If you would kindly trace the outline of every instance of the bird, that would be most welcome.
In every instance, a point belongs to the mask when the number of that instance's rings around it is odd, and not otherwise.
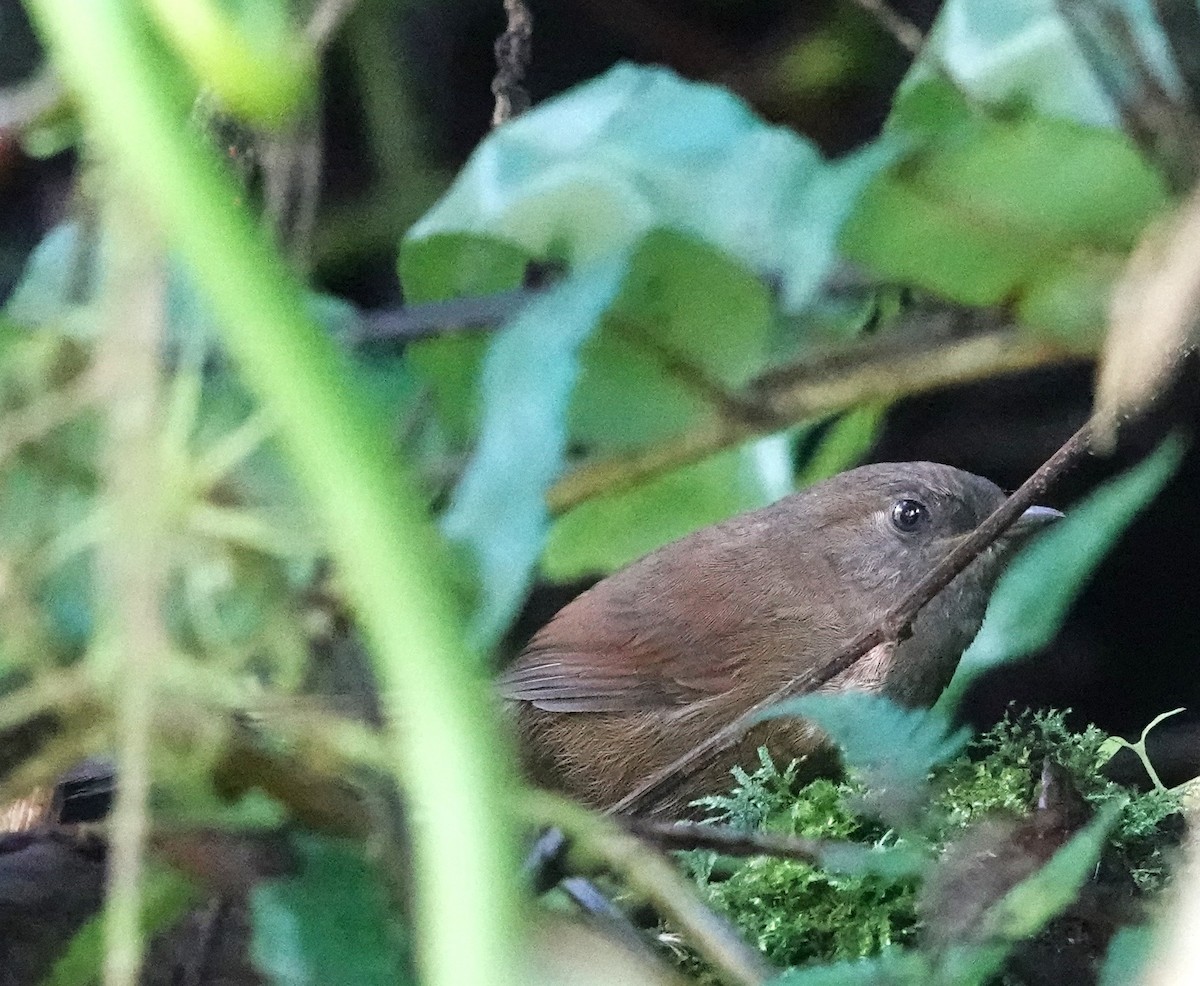
[[[659,548],[602,580],[563,607],[531,640],[496,681],[496,689],[513,715],[527,777],[596,808],[610,808],[654,771],[661,769],[798,675],[826,663],[857,636],[874,628],[909,589],[1005,500],[1004,492],[988,479],[936,462],[904,462],[863,465],[796,492],[762,509],[733,517]],[[981,624],[989,595],[1007,559],[1026,538],[1063,514],[1049,507],[1033,506],[917,614],[908,637],[895,646],[880,645],[828,682],[820,690],[860,689],[884,695],[904,707],[927,707],[937,699]],[[727,790],[733,765],[753,771],[762,745],[779,761],[800,760],[802,778],[836,770],[836,756],[816,729],[802,720],[781,718],[755,725],[729,753],[692,774],[657,810],[685,814],[693,799]]]

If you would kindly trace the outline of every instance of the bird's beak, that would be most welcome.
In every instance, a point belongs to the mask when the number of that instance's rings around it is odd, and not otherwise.
[[[1061,511],[1048,507],[1036,505],[1027,508],[1005,533],[1005,538],[1025,538],[1031,536],[1050,524],[1065,516]]]

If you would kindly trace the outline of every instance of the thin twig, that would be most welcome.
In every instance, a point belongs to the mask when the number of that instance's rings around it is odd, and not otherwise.
[[[360,315],[352,341],[357,344],[370,343],[402,343],[470,331],[490,331],[499,327],[515,315],[539,294],[541,289],[531,288],[518,288],[489,295],[472,296],[406,305],[399,308],[368,311]]]
[[[639,818],[627,818],[622,820],[626,827],[636,835],[665,850],[680,851],[703,849],[734,857],[767,856],[816,864],[820,864],[833,844],[824,840],[774,835],[769,833],[744,831],[727,826],[685,821],[663,821]]]
[[[531,60],[532,16],[524,0],[502,0],[507,17],[506,29],[498,38],[495,44],[495,57],[498,70],[493,80],[491,88],[495,99],[495,106],[492,118],[492,126],[497,127],[524,112],[530,106],[530,97],[523,85],[525,72]]]
[[[792,696],[811,693],[839,675],[876,647],[893,645],[904,637],[917,613],[1021,516],[1044,492],[1048,486],[1089,452],[1090,428],[1085,424],[1018,489],[893,606],[876,627],[854,639],[826,663],[809,670],[784,684],[723,728],[669,764],[653,773],[608,809],[615,813],[632,813],[652,808],[715,756],[735,745],[765,710]]]
[[[560,829],[578,850],[592,855],[630,887],[646,896],[664,917],[688,936],[688,940],[730,986],[757,986],[778,974],[759,952],[744,942],[726,920],[709,909],[700,899],[693,884],[663,855],[613,821],[562,798],[542,791],[529,791],[525,804],[534,823]]]
[[[904,48],[915,56],[919,54],[924,44],[925,39],[921,30],[914,24],[896,11],[884,0],[852,0],[855,4],[875,18],[878,24]]]
[[[561,514],[590,499],[618,492],[791,424],[822,417],[866,403],[890,403],[899,398],[948,386],[1046,365],[1083,359],[1009,327],[948,339],[939,333],[923,334],[899,328],[892,334],[843,348],[827,358],[809,356],[790,367],[766,373],[747,387],[740,404],[758,409],[755,415],[713,416],[667,441],[583,464],[559,479],[546,494],[551,514]]]

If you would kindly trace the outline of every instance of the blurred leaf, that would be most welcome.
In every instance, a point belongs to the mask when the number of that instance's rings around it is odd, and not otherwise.
[[[902,84],[900,95],[933,77],[945,75],[974,100],[998,106],[1025,106],[1038,114],[1096,126],[1118,127],[1120,123],[1119,111],[1091,69],[1055,0],[946,0],[921,53]],[[1155,18],[1151,4],[1143,0],[1118,0],[1104,5],[1107,10],[1119,10],[1128,23],[1135,43],[1162,85],[1176,94],[1180,87],[1164,35]]]
[[[958,118],[954,127],[941,117],[915,150],[870,185],[843,231],[842,244],[848,254],[880,275],[927,289],[952,300],[973,305],[991,305],[1031,295],[1022,312],[1036,326],[1044,322],[1057,334],[1079,335],[1081,324],[1097,335],[1105,321],[1094,314],[1124,256],[1151,218],[1167,205],[1164,180],[1142,160],[1124,134],[1047,118],[1027,117],[1018,120],[989,118],[963,104],[926,98],[917,105],[932,105],[939,114]],[[909,105],[904,118],[911,121],[919,110]]]
[[[1017,941],[1032,935],[1071,904],[1093,871],[1104,847],[1108,835],[1123,808],[1123,801],[1113,801],[1103,806],[1094,818],[1033,875],[1013,888],[989,913],[987,922],[990,935],[1009,941]]]
[[[829,872],[856,876],[869,874],[896,881],[909,880],[922,875],[927,871],[930,859],[928,854],[915,846],[905,844],[886,846],[868,846],[847,842],[831,842],[824,843],[820,851],[820,866]]]
[[[1200,294],[1200,255],[1195,248],[1200,227],[1200,195],[1194,192],[1175,215],[1145,236],[1132,256],[1112,298],[1111,325],[1104,344],[1097,381],[1093,422],[1099,443],[1112,441],[1120,421],[1141,411],[1168,386],[1184,356],[1200,342],[1200,328],[1195,315]]]
[[[414,302],[436,301],[456,297],[489,294],[520,287],[529,257],[524,250],[513,244],[483,235],[451,233],[430,235],[417,246],[400,250],[399,271],[406,298]],[[478,375],[491,338],[481,334],[461,334],[427,340],[407,346],[406,354],[419,378],[431,389],[442,420],[459,444],[468,443],[481,415]]]
[[[31,252],[19,281],[3,308],[5,313],[14,323],[27,329],[50,330],[83,339],[95,336],[99,312],[95,305],[95,290],[104,282],[108,248],[102,236],[73,219],[53,227]],[[167,287],[167,337],[169,345],[216,340],[218,330],[211,309],[197,289],[187,268],[175,258],[168,264]],[[353,329],[356,313],[353,307],[342,299],[313,292],[304,298],[310,314],[335,337],[345,339]]]
[[[315,71],[313,47],[291,23],[291,4],[281,0],[150,0],[144,5],[202,86],[208,88],[228,110],[265,127],[279,127],[304,103],[312,98]]]
[[[1095,344],[1109,323],[1109,300],[1125,266],[1125,257],[1109,253],[1099,253],[1085,249],[1070,252],[1056,268],[1050,269],[1030,285],[1018,304],[1016,310],[1021,322],[1053,342],[1087,353],[1095,350]]]
[[[784,436],[775,436],[709,457],[702,461],[655,478],[631,490],[584,502],[553,522],[541,567],[547,579],[564,581],[588,574],[612,571],[658,547],[739,512],[760,508],[791,491],[790,441]]]
[[[143,932],[150,938],[174,924],[195,901],[199,894],[194,884],[173,869],[151,862],[146,869],[142,890],[141,910]],[[101,913],[87,921],[72,939],[44,982],[43,986],[90,986],[100,980],[103,970],[105,951],[105,916]]]
[[[1155,943],[1155,930],[1148,925],[1120,928],[1110,941],[1103,965],[1100,970],[1097,986],[1124,986],[1142,981],[1142,975]]]
[[[485,138],[442,200],[411,229],[402,248],[402,257],[438,234],[461,233],[500,238],[521,245],[531,257],[564,259],[572,266],[631,246],[653,228],[670,228],[697,238],[759,272],[779,279],[784,309],[800,310],[812,297],[834,257],[837,232],[863,185],[896,151],[888,138],[837,164],[824,163],[812,145],[784,129],[766,125],[732,94],[715,86],[684,81],[667,70],[621,64],[596,79],[544,103]]]
[[[404,964],[383,890],[358,851],[350,845],[310,836],[294,836],[294,844],[303,861],[300,876],[266,882],[254,888],[250,896],[252,931],[250,951],[255,968],[274,986],[323,986],[334,983],[353,983],[357,986],[394,986],[411,981],[404,976]]]
[[[930,981],[931,971],[925,958],[917,953],[894,950],[873,958],[792,969],[769,981],[768,986],[926,986]]]
[[[782,702],[758,716],[758,721],[786,716],[804,718],[818,727],[840,748],[844,764],[861,777],[872,798],[871,808],[887,819],[901,825],[912,823],[925,800],[926,781],[933,766],[951,758],[963,749],[971,735],[966,728],[951,732],[948,721],[939,713],[925,709],[903,709],[885,696],[852,690],[838,692],[810,694]]]
[[[470,550],[482,590],[471,624],[471,636],[477,648],[490,644],[503,630],[523,598],[550,524],[544,494],[560,470],[567,445],[566,412],[578,370],[580,349],[615,296],[626,273],[627,259],[619,256],[579,272],[532,301],[505,329],[494,336],[482,372],[483,417],[477,448],[455,492],[442,524],[446,536]]]
[[[993,592],[981,630],[964,655],[954,677],[937,705],[941,708],[952,708],[972,679],[989,668],[1032,653],[1051,642],[1087,580],[1134,518],[1158,493],[1177,468],[1183,453],[1183,442],[1171,436],[1140,464],[1103,484],[1017,555],[1006,569]]]

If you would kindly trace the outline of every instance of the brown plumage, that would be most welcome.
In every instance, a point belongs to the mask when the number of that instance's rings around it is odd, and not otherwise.
[[[618,800],[648,774],[670,762],[801,671],[828,659],[861,632],[871,628],[914,582],[1004,500],[1002,491],[987,479],[934,463],[877,464],[849,471],[755,512],[712,526],[659,549],[604,580],[563,608],[536,636],[498,682],[500,694],[514,701],[528,773],[536,780],[601,808]],[[941,691],[982,619],[988,593],[1013,543],[1058,513],[1034,507],[1005,538],[987,550],[918,615],[911,637],[894,649],[878,648],[827,685],[883,692],[906,706],[929,705]],[[757,747],[765,744],[781,760],[808,755],[810,771],[825,769],[830,761],[805,723],[781,720],[757,726],[734,751],[688,780],[670,807],[678,808],[694,797],[727,789],[732,763],[754,767]]]

